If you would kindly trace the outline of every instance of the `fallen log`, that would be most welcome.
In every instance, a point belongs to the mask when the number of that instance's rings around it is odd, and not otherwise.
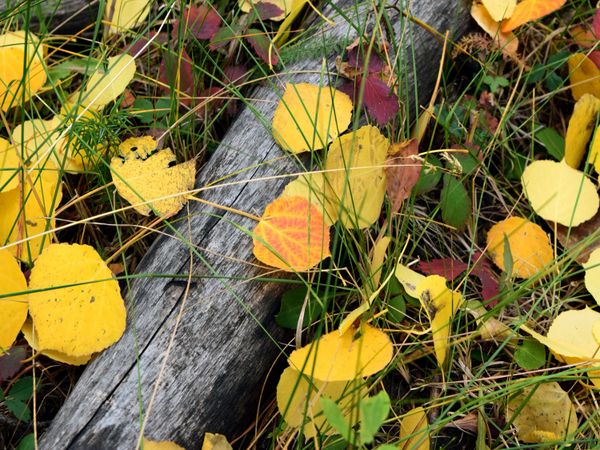
[[[189,449],[199,448],[204,431],[224,433],[231,438],[252,422],[263,383],[275,360],[282,355],[281,344],[282,332],[272,320],[285,284],[256,280],[267,271],[255,264],[250,237],[242,229],[253,229],[253,222],[230,211],[195,203],[176,221],[173,229],[157,239],[141,263],[128,292],[129,313],[126,333],[118,343],[104,352],[89,365],[41,440],[41,449],[130,449],[135,447],[139,434],[141,420],[146,420],[144,435],[154,440],[172,440]],[[285,154],[274,142],[267,127],[280,92],[280,82],[293,81],[319,82],[323,56],[333,71],[334,50],[328,47],[323,55],[287,66],[285,74],[278,77],[278,86],[266,85],[254,90],[250,105],[245,107],[228,131],[218,149],[198,174],[197,186],[209,186],[198,195],[213,203],[258,214],[276,197],[288,180],[270,177],[305,170],[300,161]],[[403,49],[414,52],[415,64],[406,68],[408,91],[404,98],[410,102],[414,84],[417,80],[421,101],[427,101],[434,83],[442,47],[441,40],[403,17],[400,9],[391,10],[393,27],[405,38]],[[355,39],[356,33],[351,22],[365,23],[365,11],[350,0],[337,0],[324,8],[324,15],[335,21],[335,26],[325,26],[321,31],[328,42]],[[442,34],[449,29],[454,37],[468,26],[468,16],[463,8],[449,14],[434,0],[420,0],[411,3],[410,13]],[[155,394],[154,390],[167,349],[170,353]]]

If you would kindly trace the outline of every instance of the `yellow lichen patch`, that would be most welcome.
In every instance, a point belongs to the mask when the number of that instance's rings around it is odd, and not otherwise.
[[[14,143],[21,150],[27,165],[40,168],[64,168],[66,171],[70,163],[68,155],[65,154],[66,148],[66,139],[60,137],[60,129],[62,122],[59,116],[49,120],[35,119],[26,121],[14,128],[11,135]]]
[[[554,254],[548,236],[538,225],[520,217],[510,217],[494,225],[487,234],[487,245],[488,251],[495,264],[505,272],[505,236],[508,241],[512,263],[512,276],[520,278],[529,278],[534,276],[552,261]]]
[[[15,31],[0,35],[0,109],[6,112],[9,108],[19,105],[28,100],[43,86],[47,78],[44,61],[45,48],[34,34],[23,31]]]
[[[389,335],[369,325],[365,324],[358,329],[352,327],[342,334],[336,330],[321,337],[301,348],[292,352],[288,360],[291,367],[313,378],[323,381],[346,381],[369,376],[382,370],[391,360],[393,353],[393,348]]]
[[[374,126],[364,126],[354,132],[345,135],[335,140],[330,146],[325,165],[326,170],[325,174],[328,200],[331,204],[333,209],[338,211],[339,219],[346,228],[367,228],[376,222],[380,215],[386,191],[386,177],[384,167],[390,142]]]
[[[269,18],[274,21],[279,21],[284,19],[292,10],[293,4],[293,0],[270,0],[267,2],[276,6],[282,10],[282,12],[280,15]],[[246,13],[250,12],[253,8],[253,4],[258,3],[260,1],[248,0],[238,0],[238,4],[241,10]]]
[[[588,260],[584,265],[585,273],[585,286],[588,291],[600,306],[600,247],[591,253]]]
[[[62,195],[59,174],[56,170],[39,170],[27,171],[19,175],[19,179],[23,178],[23,187],[0,193],[0,245],[19,243],[8,247],[9,251],[19,259],[28,262],[34,261],[42,250],[52,242],[55,234],[51,232],[55,227],[54,211],[61,201]]]
[[[347,129],[351,119],[353,106],[349,96],[331,87],[325,87],[304,83],[297,84],[287,84],[283,95],[275,110],[272,125],[274,139],[281,147],[294,153],[298,153],[324,148],[341,133]]]
[[[150,13],[151,2],[147,0],[110,0],[106,2],[104,18],[109,25],[109,33],[119,33],[138,26],[144,22]]]
[[[592,60],[582,53],[576,53],[569,56],[568,61],[570,86],[572,95],[575,100],[579,100],[585,95],[592,95],[600,99],[600,71]]]
[[[22,165],[20,155],[17,149],[9,143],[6,139],[0,138],[0,193],[9,191],[18,188],[19,184],[19,171]]]
[[[462,302],[462,296],[459,292],[451,290],[446,286],[446,279],[437,275],[432,275],[427,277],[417,285],[416,292],[417,296],[420,301],[430,320],[433,337],[435,355],[439,366],[442,367],[445,361],[446,357],[451,329],[451,322],[455,314]]]
[[[136,71],[136,67],[134,58],[127,54],[123,54],[108,58],[107,68],[99,67],[87,82],[86,87],[81,96],[81,105],[87,107],[91,110],[100,110],[120,96],[128,85],[132,80]]]
[[[159,216],[164,217],[172,216],[180,210],[186,202],[186,192],[193,188],[195,179],[195,164],[193,160],[173,166],[169,166],[175,161],[175,154],[169,149],[164,149],[150,155],[151,151],[156,149],[156,143],[153,138],[148,136],[140,138],[132,138],[125,141],[119,148],[120,156],[113,157],[110,164],[113,181],[117,190],[122,197],[134,206],[135,210],[143,215],[149,215],[152,210]]]
[[[517,57],[517,53],[519,44],[518,40],[512,32],[502,32],[500,22],[494,20],[485,7],[480,3],[473,1],[471,9],[471,15],[477,23],[496,43],[503,53],[512,57]]]
[[[527,197],[534,211],[545,220],[553,221],[566,226],[576,226],[592,218],[598,210],[599,200],[595,185],[581,172],[571,167],[564,162],[557,162],[546,160],[540,160],[532,163],[525,168],[522,177],[522,183]]]
[[[277,403],[279,411],[288,426],[295,428],[301,428],[305,438],[316,437],[319,433],[329,435],[337,433],[328,423],[322,412],[320,398],[324,397],[335,401],[343,412],[346,419],[358,421],[358,414],[351,414],[363,393],[356,393],[356,387],[357,383],[345,381],[323,381],[309,377],[288,366],[283,372],[277,386]]]
[[[587,149],[588,143],[596,125],[598,112],[600,111],[600,100],[594,96],[589,94],[584,94],[576,103],[571,117],[569,123],[565,140],[565,154],[564,159],[568,165],[574,168],[578,168],[585,155]],[[597,82],[600,83],[600,77]]]
[[[156,441],[150,440],[145,437],[142,440],[143,449],[146,450],[185,450],[185,448],[178,445],[173,442],[169,441]]]
[[[37,333],[35,333],[31,319],[27,319],[21,329],[22,333],[30,347],[41,354],[46,356],[52,359],[66,364],[79,366],[87,364],[91,359],[92,355],[74,356],[70,355],[54,350],[40,350],[37,337]]]
[[[398,449],[401,450],[429,450],[430,446],[430,439],[428,429],[429,425],[425,411],[422,407],[417,407],[412,409],[404,415],[400,423],[400,434],[401,440]]]
[[[213,433],[206,432],[204,436],[203,442],[201,450],[233,450],[233,448],[225,436],[221,434]]]
[[[15,258],[6,250],[0,250],[0,318],[0,354],[11,347],[26,319],[28,309],[27,282]]]
[[[118,283],[113,278],[110,270],[95,250],[87,245],[52,244],[46,248],[37,260],[31,272],[30,281],[30,311],[40,349],[57,351],[73,356],[85,356],[102,350],[116,342],[124,332],[126,312]]]
[[[519,440],[526,443],[540,443],[561,440],[567,438],[572,438],[577,429],[578,424],[576,410],[567,393],[555,382],[550,382],[524,388],[516,395],[511,396],[507,404],[506,418],[507,422],[511,422],[516,429]]]
[[[395,275],[398,280],[403,286],[407,294],[414,298],[418,298],[417,288],[422,281],[427,277],[419,273],[400,263],[398,263],[395,270]]]
[[[326,189],[326,180],[323,172],[311,172],[306,174],[301,175],[297,178],[286,185],[280,197],[291,197],[298,196],[307,199],[323,215],[324,221],[327,226],[332,225],[337,219],[337,208],[333,207],[330,203],[326,201],[325,195]]]
[[[491,17],[494,21],[499,22],[511,16],[515,10],[516,4],[516,0],[482,0],[483,5]]]

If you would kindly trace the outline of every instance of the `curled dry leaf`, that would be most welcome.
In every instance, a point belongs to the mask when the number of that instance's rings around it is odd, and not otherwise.
[[[305,198],[296,196],[290,197],[284,196],[275,200],[266,207],[262,217],[254,231],[253,243],[254,247],[253,252],[258,260],[270,266],[287,271],[293,271],[304,272],[315,266],[324,259],[330,256],[329,243],[329,227],[325,224],[322,213]]]
[[[73,356],[56,350],[40,350],[38,342],[37,334],[34,329],[32,321],[29,317],[24,323],[21,329],[22,334],[29,345],[35,351],[56,361],[66,364],[78,366],[87,364],[91,359],[92,355]]]
[[[509,217],[493,226],[487,234],[487,245],[488,251],[493,261],[500,269],[505,270],[505,236],[508,241],[512,263],[512,276],[520,278],[532,278],[553,261],[554,253],[549,238],[541,227],[521,217]]]
[[[187,201],[185,193],[193,188],[195,180],[195,162],[191,160],[177,165],[171,166],[175,159],[174,153],[168,148],[152,153],[156,148],[156,141],[150,135],[139,138],[129,138],[119,146],[119,156],[113,157],[110,164],[113,181],[117,190],[122,197],[134,206],[135,210],[143,215],[149,215],[153,210],[158,216],[168,217],[177,213]]]
[[[272,125],[274,138],[281,147],[294,153],[299,153],[323,148],[340,134],[348,128],[351,119],[353,106],[349,96],[333,88],[314,85],[307,83],[292,84],[288,83],[285,87],[285,91],[275,110]]]
[[[0,354],[9,349],[14,342],[21,328],[27,317],[28,307],[27,282],[20,268],[19,264],[9,251],[0,249],[0,317],[3,317],[0,321]]]
[[[503,54],[514,59],[518,59],[518,50],[519,42],[512,32],[502,32],[500,23],[492,18],[484,6],[480,3],[473,1],[471,9],[471,15],[477,23],[494,41]]]
[[[374,327],[364,323],[359,329],[352,327],[343,333],[337,330],[324,335],[303,347],[294,351],[288,359],[290,367],[312,378],[322,381],[347,381],[369,376],[385,368],[392,358],[393,354],[393,345],[388,335]]]
[[[224,435],[216,433],[212,433],[206,432],[204,436],[203,442],[201,450],[233,450],[233,448]]]
[[[596,388],[600,388],[600,356],[598,352],[599,343],[594,332],[595,327],[600,323],[600,313],[586,307],[582,310],[571,310],[560,313],[554,320],[545,337],[524,325],[520,327],[541,343],[549,348],[557,359],[568,364],[580,364],[585,368],[591,368],[596,369],[587,372],[590,379]]]
[[[386,177],[384,167],[389,145],[389,141],[374,126],[364,126],[354,132],[342,136],[334,141],[330,146],[325,165],[326,185],[329,189],[327,197],[339,214],[339,219],[345,227],[362,229],[371,226],[379,218],[385,195],[386,185]]]
[[[391,204],[391,212],[398,212],[404,200],[409,198],[413,188],[419,179],[422,166],[421,161],[417,158],[418,154],[418,143],[415,138],[405,143],[392,144],[392,147],[401,147],[398,149],[390,150],[389,153],[395,155],[387,160],[385,171],[386,175],[386,191]]]
[[[502,27],[502,32],[509,32],[524,24],[541,18],[561,8],[565,4],[566,0],[523,0],[517,4],[512,14],[509,19],[503,22]]]
[[[600,240],[597,239],[600,228],[600,212],[597,212],[593,218],[576,227],[565,226],[556,224],[556,235],[559,241],[564,248],[565,252],[570,252],[572,257],[578,262],[583,265],[587,262],[592,252],[596,249],[600,247]]]
[[[430,446],[429,425],[425,410],[421,407],[416,407],[406,413],[401,420],[400,425],[400,436],[401,440],[399,446],[398,445],[399,450],[429,450]]]
[[[19,188],[0,193],[0,245],[12,244],[23,240],[25,241],[8,248],[12,255],[25,262],[33,262],[44,248],[50,244],[54,238],[55,219],[54,212],[62,198],[62,189],[60,183],[59,172],[54,170],[26,170],[23,174],[19,174],[19,180],[23,179],[23,185]]]
[[[594,62],[583,53],[576,53],[569,56],[568,61],[570,86],[572,95],[575,100],[579,100],[586,94],[600,98],[600,71]]]
[[[31,98],[45,84],[47,77],[44,63],[46,48],[35,35],[26,31],[20,30],[0,35],[0,109],[5,112],[12,107],[20,105]]]
[[[330,435],[337,432],[329,425],[322,411],[320,398],[325,397],[336,402],[347,420],[353,420],[355,424],[358,420],[358,414],[351,414],[356,411],[359,399],[363,397],[366,392],[357,392],[358,383],[353,381],[322,381],[305,375],[291,367],[287,367],[283,372],[277,386],[277,405],[280,413],[289,427],[300,428],[306,439],[315,437],[319,434]]]
[[[119,286],[104,262],[95,250],[87,245],[52,244],[46,248],[37,260],[31,272],[29,286],[32,292],[29,296],[30,304],[29,312],[32,319],[40,351],[51,350],[61,352],[73,356],[85,356],[102,350],[116,342],[124,332],[126,312]]]
[[[109,34],[120,33],[132,29],[142,24],[146,19],[150,11],[151,0],[108,0],[105,5],[105,19],[109,26]]]
[[[541,443],[573,438],[578,425],[576,409],[567,394],[556,381],[523,388],[518,394],[511,397],[507,404],[506,419],[512,423],[516,429],[519,440],[526,443]],[[516,388],[511,388],[511,392]]]
[[[588,143],[596,125],[598,112],[600,112],[600,99],[590,94],[584,94],[576,103],[571,117],[569,123],[565,140],[565,162],[571,167],[577,169],[584,158],[587,149]],[[599,70],[598,75],[600,77],[600,72]],[[600,78],[598,82],[600,85]]]
[[[587,178],[585,174],[571,167],[564,161],[558,162],[547,160],[539,160],[528,165],[523,172],[521,180],[527,197],[534,211],[542,218],[567,226],[576,226],[592,218],[598,210],[599,204],[599,198],[594,183]]]

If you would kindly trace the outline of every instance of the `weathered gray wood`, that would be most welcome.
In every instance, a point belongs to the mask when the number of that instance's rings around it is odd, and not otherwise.
[[[128,296],[130,303],[127,331],[121,340],[90,364],[41,441],[41,449],[132,449],[137,439],[140,419],[140,398],[146,410],[184,295],[190,252],[187,239],[194,245],[194,279],[166,369],[144,433],[150,438],[173,440],[189,449],[198,448],[204,431],[234,435],[254,417],[257,399],[267,372],[281,352],[278,342],[282,334],[272,321],[283,285],[251,280],[266,272],[254,266],[251,241],[238,227],[253,229],[252,220],[200,204],[191,204],[188,215],[175,225],[180,236],[160,236],[139,266],[139,274],[170,274],[164,277],[151,276],[133,280]],[[214,155],[199,173],[196,185],[203,186],[241,170],[240,174],[226,179],[229,185],[201,192],[203,198],[222,205],[259,214],[280,192],[286,180],[263,178],[301,170],[300,162],[289,156],[284,158],[282,150],[275,145],[260,116],[269,123],[280,90],[272,86],[262,86],[253,93],[254,102],[243,110],[228,132]],[[416,75],[423,100],[428,97],[437,71],[441,44],[418,27],[406,24],[413,31],[404,35],[416,57]],[[417,0],[410,6],[415,16],[442,32],[448,29],[459,31],[468,23],[464,10],[445,5],[443,11],[436,0]],[[307,60],[289,67],[279,81],[319,81],[320,60]],[[326,32],[332,38],[355,38],[355,31],[328,4],[324,13],[337,24]],[[364,9],[355,9],[353,0],[335,1],[335,8],[343,9],[351,21],[365,21]],[[413,92],[414,69],[407,68],[409,91]],[[328,49],[327,57],[332,69],[335,55]],[[394,26],[399,28],[402,21],[396,12]]]

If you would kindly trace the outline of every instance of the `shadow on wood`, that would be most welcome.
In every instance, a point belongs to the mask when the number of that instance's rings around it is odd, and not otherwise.
[[[251,239],[242,229],[252,230],[255,224],[249,219],[201,204],[191,203],[186,215],[180,215],[169,234],[158,238],[142,261],[128,293],[129,311],[127,332],[118,343],[104,352],[89,365],[41,441],[41,449],[133,449],[138,438],[141,410],[145,414],[181,307],[185,299],[183,314],[146,426],[145,435],[154,440],[172,440],[189,449],[199,448],[204,431],[219,432],[231,437],[251,423],[256,413],[257,400],[267,373],[278,356],[282,356],[282,332],[274,323],[273,317],[285,284],[256,280],[268,272],[254,264]],[[284,153],[273,141],[268,127],[284,81],[319,82],[323,56],[333,70],[334,48],[328,47],[322,56],[288,66],[275,85],[261,86],[253,92],[251,101],[232,125],[215,153],[198,175],[197,186],[208,186],[198,195],[214,203],[259,214],[279,193],[289,178],[269,178],[275,175],[291,174],[304,170],[300,161]],[[407,100],[415,91],[413,84],[416,76],[422,101],[428,101],[438,68],[442,42],[407,20],[397,10],[392,14],[397,31],[403,27],[404,51],[414,52],[415,70],[407,68],[407,81],[399,84],[408,87]],[[345,21],[366,23],[367,13],[349,0],[341,0],[328,5],[323,13],[336,23],[314,33],[326,42],[349,42],[356,37],[354,28]],[[467,10],[443,7],[435,0],[412,1],[412,14],[443,34],[448,29],[455,35],[468,26]],[[188,295],[185,288],[191,264],[193,277]],[[342,10],[348,19],[336,12]]]

